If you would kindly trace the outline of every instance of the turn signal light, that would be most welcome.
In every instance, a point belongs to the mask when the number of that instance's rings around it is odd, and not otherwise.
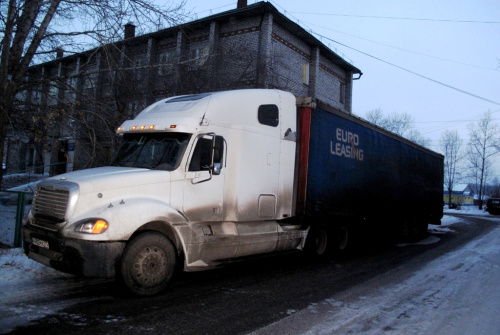
[[[107,222],[103,220],[97,220],[94,225],[91,232],[93,234],[99,234],[107,230],[108,226]]]

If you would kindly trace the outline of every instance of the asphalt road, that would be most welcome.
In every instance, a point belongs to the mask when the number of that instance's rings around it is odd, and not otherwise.
[[[124,295],[113,281],[83,280],[65,276],[60,279],[30,287],[16,287],[15,283],[9,288],[20,292],[18,301],[20,308],[29,304],[41,308],[45,305],[53,306],[62,301],[66,307],[57,312],[19,327],[11,334],[177,334],[247,334],[286,317],[293,311],[303,310],[314,303],[322,301],[339,293],[362,288],[364,283],[396,268],[403,268],[408,275],[444,254],[449,253],[497,227],[498,223],[481,217],[461,216],[453,226],[453,232],[439,235],[439,242],[425,245],[415,244],[402,247],[390,243],[371,245],[343,259],[312,261],[301,254],[290,254],[243,262],[222,269],[195,273],[180,273],[167,291],[158,296],[150,298],[136,298]]]

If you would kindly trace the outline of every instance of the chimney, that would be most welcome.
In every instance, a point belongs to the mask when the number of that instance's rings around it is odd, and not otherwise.
[[[64,50],[61,48],[57,48],[56,51],[56,58],[58,59],[63,58],[64,54]]]
[[[129,22],[124,26],[125,28],[125,39],[127,39],[135,37],[135,30],[136,26]]]
[[[247,0],[238,0],[237,3],[237,9],[242,8],[247,6]]]

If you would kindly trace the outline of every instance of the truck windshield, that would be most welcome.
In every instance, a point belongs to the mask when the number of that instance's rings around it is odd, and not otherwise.
[[[118,166],[165,170],[172,171],[179,165],[191,134],[179,133],[150,133],[134,134],[130,133],[124,135],[123,139],[118,149],[114,154],[110,164],[112,166]]]

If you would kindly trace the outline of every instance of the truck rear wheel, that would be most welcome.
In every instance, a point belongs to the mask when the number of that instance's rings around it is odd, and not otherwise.
[[[133,293],[142,296],[148,296],[156,294],[164,290],[168,285],[174,273],[176,262],[176,256],[175,249],[172,243],[168,238],[161,234],[156,232],[148,232],[135,237],[127,246],[121,258],[120,273],[123,284]]]

